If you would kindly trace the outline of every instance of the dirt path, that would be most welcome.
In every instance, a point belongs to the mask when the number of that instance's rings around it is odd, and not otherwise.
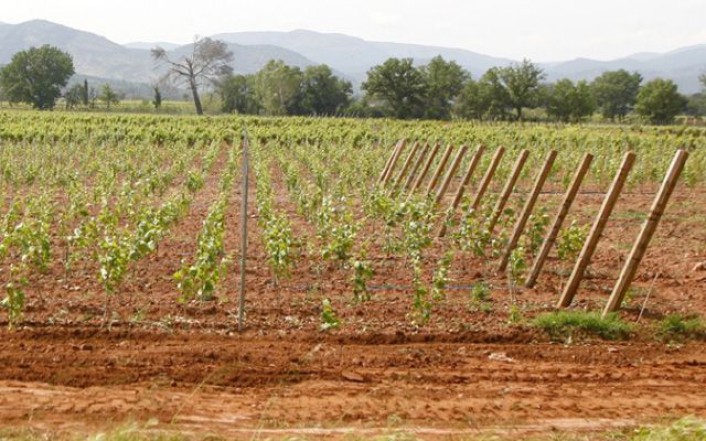
[[[275,437],[299,432],[308,436],[345,434],[348,429],[363,433],[402,429],[433,435],[476,433],[489,430],[509,433],[596,430],[687,415],[706,416],[706,344],[695,344],[673,347],[649,343],[592,344],[568,346],[544,343],[524,344],[513,343],[485,344],[470,341],[409,343],[405,336],[358,338],[299,336],[261,338],[255,332],[242,336],[207,334],[177,334],[51,328],[2,334],[0,346],[0,427],[30,427],[53,432],[92,432],[133,421],[150,427],[189,433],[231,435],[260,432]]]

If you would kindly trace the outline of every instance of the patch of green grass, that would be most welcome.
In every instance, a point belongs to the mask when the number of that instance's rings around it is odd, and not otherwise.
[[[45,441],[49,440],[60,441],[189,441],[193,440],[202,441],[216,441],[222,439],[203,435],[197,437],[189,436],[178,433],[170,433],[152,429],[156,422],[151,421],[143,425],[139,425],[135,423],[129,423],[104,431],[89,434],[67,433],[57,433],[45,432],[35,429],[28,428],[20,429],[0,429],[0,440],[5,441]]]
[[[695,339],[706,338],[706,325],[700,317],[696,316],[687,317],[681,314],[673,314],[666,317],[658,323],[657,331],[657,335],[660,339],[669,341],[686,339],[690,338]]]
[[[617,314],[611,314],[604,318],[601,317],[600,313],[579,311],[557,311],[539,315],[531,322],[532,326],[543,330],[549,334],[551,338],[559,340],[584,336],[597,336],[604,339],[610,340],[627,339],[633,330],[633,326],[622,321]]]
[[[150,421],[143,427],[134,423],[130,423],[107,432],[98,433],[85,438],[86,441],[186,441],[190,439],[185,436],[180,434],[169,434],[157,431],[152,432],[148,429],[156,423]]]
[[[589,433],[559,432],[521,436],[524,441],[701,441],[706,440],[706,420],[692,417],[686,417],[668,425],[645,426],[636,428],[624,428],[618,431],[601,431]],[[204,434],[174,434],[168,435],[162,432],[145,430],[134,424],[128,424],[110,431],[84,435],[63,433],[63,435],[38,432],[30,429],[18,430],[0,429],[0,440],[5,441],[163,441],[219,441],[230,439]],[[287,435],[263,438],[272,441],[318,441],[324,439],[330,439],[342,441],[418,441],[424,439],[406,431],[390,429],[389,433],[363,435],[354,432],[339,436],[328,437]],[[501,434],[490,431],[484,433],[450,436],[449,439],[464,441],[508,441],[518,439],[516,435]],[[241,439],[260,439],[259,435],[255,434]]]
[[[677,421],[670,426],[662,427],[641,428],[636,430],[628,439],[630,441],[701,441],[706,440],[706,420],[698,419],[692,417],[688,417]]]
[[[42,434],[34,431],[30,429],[0,429],[0,440],[17,441],[34,441],[38,440],[43,439]]]

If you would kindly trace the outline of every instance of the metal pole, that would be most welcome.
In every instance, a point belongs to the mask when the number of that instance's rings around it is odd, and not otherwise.
[[[248,215],[247,211],[248,205],[248,185],[249,163],[249,144],[247,130],[246,127],[243,131],[242,152],[242,183],[241,206],[241,247],[240,270],[240,292],[238,305],[238,333],[243,331],[245,315],[245,280],[246,274],[247,242],[247,223]]]

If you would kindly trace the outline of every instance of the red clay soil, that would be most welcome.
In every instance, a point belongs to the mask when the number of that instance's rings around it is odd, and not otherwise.
[[[1,345],[3,379],[0,383],[0,423],[6,427],[32,427],[59,433],[79,433],[111,428],[128,421],[160,423],[155,428],[204,435],[208,433],[230,436],[246,433],[292,434],[303,428],[322,428],[331,431],[407,428],[429,434],[457,433],[472,434],[492,430],[508,433],[597,430],[687,415],[706,415],[706,353],[704,344],[689,344],[677,347],[642,342],[568,346],[544,343],[516,344],[511,339],[499,344],[425,342],[411,343],[411,336],[381,337],[261,337],[256,330],[239,335],[129,331],[95,331],[77,328],[49,329],[4,333]]]
[[[552,258],[536,289],[518,291],[519,323],[508,323],[512,309],[505,275],[494,273],[494,264],[459,251],[455,256],[445,299],[434,306],[429,323],[420,325],[412,308],[411,269],[403,258],[386,256],[376,244],[368,256],[377,273],[369,283],[373,299],[362,304],[352,302],[350,269],[321,261],[306,245],[316,243],[312,226],[298,214],[280,185],[276,185],[277,208],[288,212],[304,244],[290,278],[275,286],[268,268],[256,216],[251,215],[246,331],[238,335],[236,321],[237,273],[227,272],[217,302],[180,304],[172,274],[194,254],[196,236],[214,195],[216,175],[198,195],[189,212],[155,253],[132,268],[119,294],[111,297],[111,327],[102,327],[103,295],[91,262],[80,262],[66,281],[59,261],[48,273],[31,276],[24,324],[17,331],[7,332],[5,315],[0,317],[0,428],[30,428],[58,434],[91,433],[133,421],[152,430],[174,430],[201,437],[211,433],[229,437],[342,436],[351,430],[364,435],[403,429],[427,438],[467,437],[493,430],[511,437],[526,433],[561,431],[598,431],[690,415],[706,417],[706,343],[699,339],[676,343],[656,339],[654,329],[660,319],[673,312],[706,314],[706,258],[706,192],[682,189],[675,194],[621,314],[630,323],[643,314],[637,331],[627,341],[607,342],[596,339],[553,342],[543,332],[526,325],[533,316],[553,308],[571,265]],[[627,193],[621,199],[573,307],[578,309],[601,310],[653,196]],[[239,194],[235,192],[228,214],[227,251],[237,259]],[[322,298],[330,298],[342,326],[326,332],[320,330]],[[589,223],[601,201],[601,195],[585,193],[578,200],[578,218]],[[425,280],[430,281],[435,265],[450,243],[439,239],[425,253]],[[489,303],[482,309],[470,300],[469,289],[482,279],[490,285]],[[368,222],[359,237],[379,237],[377,226]],[[545,194],[541,198],[548,205],[562,196]]]

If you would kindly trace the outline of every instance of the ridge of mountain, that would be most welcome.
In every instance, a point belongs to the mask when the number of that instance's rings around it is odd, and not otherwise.
[[[462,49],[399,43],[369,41],[339,33],[322,33],[305,30],[297,30],[288,32],[242,32],[218,34],[212,37],[229,42],[245,45],[268,43],[290,49],[320,63],[324,63],[336,70],[345,73],[356,82],[362,82],[368,70],[391,57],[415,59],[415,64],[423,64],[439,54],[448,60],[452,59],[478,77],[490,67],[510,64],[512,60],[493,57]]]
[[[76,73],[92,77],[104,78],[139,83],[149,83],[155,81],[165,73],[152,59],[150,49],[159,44],[143,42],[141,47],[131,47],[115,43],[99,35],[43,20],[32,20],[21,24],[0,26],[0,39],[3,43],[0,47],[0,65],[8,63],[15,53],[36,46],[51,44],[73,56]],[[302,67],[317,64],[299,54],[284,48],[264,44],[248,46],[229,43],[229,47],[238,61],[234,66],[236,72],[246,74],[256,72],[271,59],[281,59],[288,64]],[[164,48],[173,53],[185,50],[192,45],[172,45],[166,43]]]
[[[183,45],[174,43],[166,42],[153,42],[137,41],[123,44],[122,46],[129,49],[136,49],[149,50],[157,46],[161,47],[167,50],[173,50]]]
[[[371,41],[339,33],[324,33],[301,29],[288,32],[240,32],[217,34],[211,37],[226,41],[233,52],[235,61],[233,65],[235,72],[244,74],[257,72],[269,59],[280,59],[288,64],[300,67],[326,63],[338,74],[358,85],[364,80],[369,69],[391,57],[412,57],[416,65],[422,65],[438,54],[446,59],[455,61],[470,72],[474,78],[479,78],[489,67],[509,65],[513,60],[482,54],[465,49],[402,43]],[[44,44],[51,44],[73,55],[77,73],[92,77],[147,84],[155,81],[163,74],[151,58],[149,49],[159,45],[175,54],[190,46],[171,43],[137,42],[121,45],[99,35],[44,20],[32,20],[17,24],[0,23],[0,65],[6,64],[16,52]],[[703,88],[697,77],[706,71],[706,43],[674,49],[666,53],[643,52],[612,60],[603,61],[584,58],[543,63],[538,63],[545,71],[548,82],[562,78],[591,80],[607,70],[624,69],[641,73],[645,80],[660,77],[671,79],[678,85],[682,93],[696,93]]]

